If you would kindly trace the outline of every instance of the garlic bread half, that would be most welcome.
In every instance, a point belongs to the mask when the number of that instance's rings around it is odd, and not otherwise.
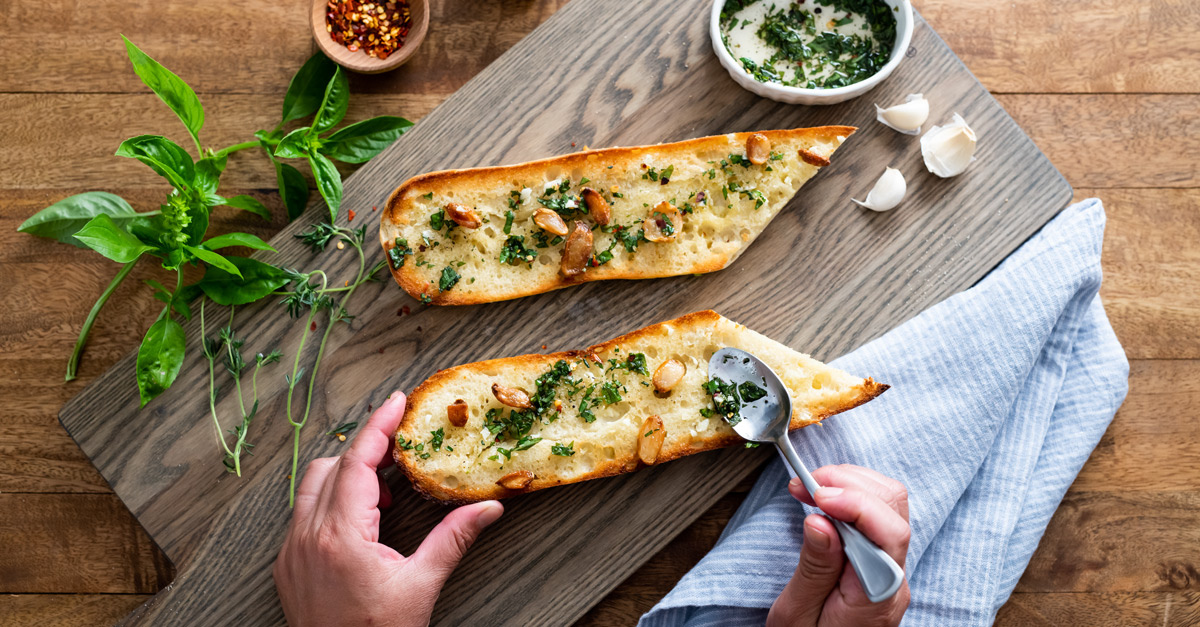
[[[726,134],[652,146],[590,150],[517,165],[433,172],[411,178],[391,193],[381,219],[380,236],[394,278],[407,293],[427,304],[452,305],[501,301],[601,279],[638,279],[712,272],[728,266],[745,250],[804,184],[824,166],[837,148],[855,129],[844,125],[814,128]]]
[[[512,357],[462,365],[440,371],[414,389],[395,437],[395,460],[420,493],[443,502],[462,503],[509,496],[554,486],[624,473],[686,455],[744,442],[729,425],[738,418],[730,408],[730,393],[708,377],[707,366],[710,355],[727,345],[747,350],[766,362],[784,380],[792,397],[791,429],[798,429],[871,400],[889,387],[833,368],[710,311],[702,311],[644,328],[583,350]]]

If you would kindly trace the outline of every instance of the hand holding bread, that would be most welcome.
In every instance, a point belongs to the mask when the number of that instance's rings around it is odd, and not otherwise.
[[[316,459],[306,467],[296,499],[293,517],[272,572],[287,622],[291,627],[316,627],[377,625],[426,627],[443,584],[479,534],[502,514],[503,508],[497,501],[478,503],[452,510],[411,555],[406,556],[379,542],[380,509],[391,506],[391,495],[376,470],[391,464],[389,440],[405,411],[406,397],[397,391],[376,411],[342,457]]]

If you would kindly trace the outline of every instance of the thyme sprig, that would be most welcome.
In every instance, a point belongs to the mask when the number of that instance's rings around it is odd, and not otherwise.
[[[259,403],[257,383],[258,374],[262,367],[279,361],[283,354],[278,350],[257,354],[251,380],[251,408],[247,410],[241,382],[246,365],[241,349],[245,341],[236,336],[233,327],[235,307],[229,307],[229,323],[219,331],[217,337],[209,338],[206,333],[205,303],[208,299],[201,297],[199,319],[203,353],[208,365],[209,405],[219,444],[226,455],[223,461],[226,469],[240,477],[242,453],[250,454],[254,445],[246,440],[250,425],[257,414]],[[233,436],[233,447],[229,445],[222,430],[216,407],[218,395],[215,380],[216,362],[222,360],[227,372],[234,381],[240,414],[240,423],[225,432]]]
[[[346,306],[360,285],[373,281],[383,266],[383,261],[367,268],[363,245],[365,238],[365,228],[351,229],[328,224],[318,224],[296,236],[321,252],[334,237],[339,237],[354,249],[358,258],[356,277],[341,288],[329,288],[326,272],[319,270],[308,273],[293,273],[292,290],[282,301],[291,316],[297,317],[307,309],[303,335],[294,357],[291,376],[284,376],[288,385],[287,402],[287,418],[293,429],[292,471],[289,476],[289,507],[294,506],[295,480],[298,469],[300,434],[310,415],[315,382],[330,334],[338,322],[348,322],[353,319]],[[329,311],[326,323],[308,379],[302,413],[295,406],[293,400],[296,389],[305,377],[306,369],[299,362],[311,332],[315,329],[315,317],[322,311]],[[340,291],[341,297],[336,301],[328,294]]]

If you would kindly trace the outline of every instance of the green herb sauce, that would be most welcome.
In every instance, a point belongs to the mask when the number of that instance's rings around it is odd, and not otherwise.
[[[895,10],[881,0],[804,0],[780,3],[764,0],[728,0],[722,10],[721,25],[723,42],[729,52],[753,78],[759,81],[798,87],[831,89],[857,83],[877,73],[889,61],[896,36]]]

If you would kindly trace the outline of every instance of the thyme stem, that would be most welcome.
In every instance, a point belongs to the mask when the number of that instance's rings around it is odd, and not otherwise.
[[[315,310],[311,309],[306,325],[304,337],[298,350],[293,370],[293,377],[290,382],[288,398],[288,418],[293,427],[293,447],[292,470],[289,479],[289,507],[294,507],[295,487],[298,465],[300,432],[306,423],[310,413],[315,382],[326,345],[331,332],[346,311],[345,305],[353,295],[357,287],[365,282],[364,276],[366,272],[365,257],[362,248],[362,242],[353,236],[354,232],[344,229],[338,229],[355,248],[359,262],[355,280],[345,287],[345,294],[330,313],[325,331],[319,346],[307,387],[304,414],[298,422],[292,419],[292,391],[297,383],[296,376],[300,352],[303,348],[303,343],[309,332]],[[327,289],[327,277],[322,273],[322,291],[335,291]]]
[[[242,389],[240,382],[240,373],[230,373],[234,375],[235,386],[243,420],[246,415],[246,411]],[[227,353],[231,364],[235,363],[233,355],[234,348],[233,344],[229,342],[225,342]],[[229,330],[232,337],[235,307],[231,305],[230,309]]]
[[[207,299],[202,297],[200,303],[200,311],[199,316],[201,339],[204,354],[208,363],[209,393],[209,400],[210,410],[219,443],[227,455],[232,457],[233,453],[224,439],[215,407],[216,394],[215,385],[214,364],[215,360],[207,345],[208,340],[205,330],[205,303]],[[240,468],[235,457],[235,471],[240,477]]]

